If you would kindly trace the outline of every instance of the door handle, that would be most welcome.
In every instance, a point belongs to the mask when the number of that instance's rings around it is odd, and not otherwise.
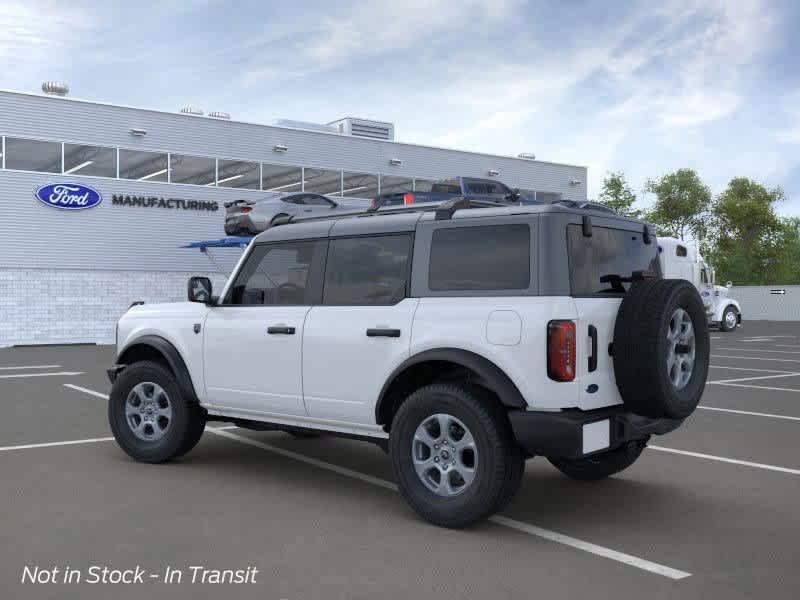
[[[266,329],[268,334],[274,334],[295,335],[295,327],[287,326],[279,325],[281,326],[270,326]]]
[[[598,335],[596,327],[593,325],[588,325],[588,332],[591,342],[591,353],[588,359],[588,371],[592,372],[597,369],[598,353]]]
[[[401,329],[381,328],[367,328],[366,333],[367,337],[386,337],[399,338],[401,334]]]

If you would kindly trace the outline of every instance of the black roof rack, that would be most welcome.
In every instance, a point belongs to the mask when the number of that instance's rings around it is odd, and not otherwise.
[[[379,215],[388,215],[427,212],[435,212],[435,220],[449,220],[459,210],[475,208],[491,208],[521,206],[507,203],[488,200],[478,200],[462,197],[457,197],[444,201],[412,204],[399,206],[379,206],[349,211],[339,211],[335,214],[329,215],[303,216],[289,215],[276,217],[271,224],[272,227],[289,224],[354,217],[369,217]],[[570,200],[558,200],[547,204],[554,205],[562,205],[570,208],[584,210],[595,210],[617,215],[617,212],[604,205],[592,202],[578,202]]]
[[[613,209],[600,203],[588,201],[584,202],[579,202],[571,200],[562,199],[553,201],[552,204],[557,204],[566,206],[571,208],[575,208],[583,210],[594,210],[614,214],[618,213]]]
[[[297,219],[295,214],[276,217],[271,224],[272,227],[286,224],[351,217],[364,217],[378,215],[387,215],[426,212],[435,212],[437,220],[450,219],[457,210],[475,208],[506,207],[511,206],[506,203],[483,200],[473,200],[466,198],[461,197],[439,202],[434,202],[385,207],[370,207],[363,210],[339,211],[331,215],[302,216]]]

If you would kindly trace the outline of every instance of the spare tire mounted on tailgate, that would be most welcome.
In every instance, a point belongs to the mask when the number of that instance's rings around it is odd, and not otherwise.
[[[694,411],[700,399],[706,382],[709,358],[709,337],[705,312],[699,293],[689,281],[671,279],[636,281],[625,296],[618,312],[614,332],[613,352],[616,383],[627,408],[635,413],[652,417],[686,418]]]

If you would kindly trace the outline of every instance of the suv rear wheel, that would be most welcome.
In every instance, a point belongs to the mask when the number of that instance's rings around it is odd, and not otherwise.
[[[153,463],[165,462],[185,454],[197,444],[205,428],[206,417],[205,412],[199,405],[184,398],[172,373],[158,362],[144,361],[129,366],[121,372],[113,386],[109,397],[108,412],[109,422],[116,441],[127,454],[138,461]]]
[[[518,490],[524,470],[524,458],[521,450],[514,440],[506,416],[494,400],[477,388],[453,384],[431,384],[416,391],[403,403],[393,420],[389,443],[391,457],[401,493],[418,514],[434,524],[446,527],[463,527],[502,509]]]
[[[564,474],[573,479],[583,481],[593,481],[603,479],[627,469],[638,459],[646,446],[646,440],[632,442],[613,450],[578,459],[548,458],[549,462]]]

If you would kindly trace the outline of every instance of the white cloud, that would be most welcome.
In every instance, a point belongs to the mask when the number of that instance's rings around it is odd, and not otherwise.
[[[89,17],[76,7],[49,3],[37,3],[21,0],[5,0],[0,5],[0,62],[6,65],[13,65],[16,70],[31,67],[38,67],[47,61],[57,62],[63,57],[62,52],[71,47],[81,40],[84,32],[91,24]]]

